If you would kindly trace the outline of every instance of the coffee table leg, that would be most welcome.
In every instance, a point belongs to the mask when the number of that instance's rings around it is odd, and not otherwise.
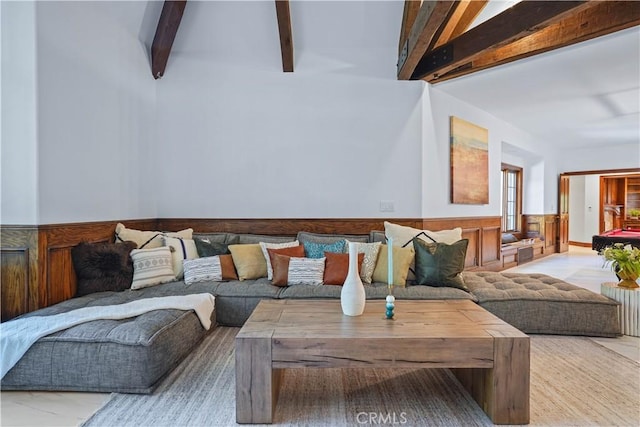
[[[528,424],[530,420],[530,351],[529,338],[509,338],[497,337],[494,341],[494,368],[488,369],[473,368],[467,369],[455,369],[451,370],[462,384],[469,392],[483,410],[495,424]]]
[[[242,424],[257,424],[272,423],[278,393],[281,374],[281,370],[272,370],[271,363],[271,338],[236,338],[236,347],[235,351],[236,359],[236,422]]]

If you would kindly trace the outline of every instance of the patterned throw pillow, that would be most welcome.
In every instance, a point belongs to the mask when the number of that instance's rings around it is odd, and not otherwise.
[[[361,280],[365,283],[370,284],[372,281],[373,273],[375,269],[381,245],[381,242],[365,243],[355,242],[358,253],[364,253],[364,259],[361,264],[360,273]]]
[[[149,249],[136,249],[132,250],[130,255],[133,262],[134,270],[133,279],[131,289],[139,289],[164,283],[170,282],[176,280],[172,265],[172,258],[170,250],[167,246]]]
[[[296,241],[281,243],[277,243],[259,242],[263,255],[264,255],[267,267],[267,278],[271,281],[273,274],[273,270],[271,264],[270,255],[269,257],[268,249],[279,249],[292,247],[299,246],[299,243],[296,239]]]
[[[183,261],[186,260],[198,258],[198,252],[194,240],[163,236],[162,240],[164,245],[169,247],[172,255],[172,260],[174,273],[177,280],[181,280],[183,277]]]
[[[323,281],[325,285],[343,285],[348,274],[349,266],[349,254],[340,254],[329,252],[325,252],[326,261],[325,265]],[[365,253],[358,253],[358,266],[360,271],[365,257]]]
[[[272,284],[276,286],[299,285],[322,285],[323,281],[325,262],[325,258],[306,258],[290,257],[285,255],[273,254],[273,277]]]
[[[186,286],[195,283],[209,281],[222,281],[222,270],[219,256],[213,256],[211,257],[207,257],[183,261],[184,275],[184,279]]]
[[[304,246],[306,257],[311,258],[323,258],[325,252],[344,253],[346,248],[346,240],[340,240],[333,243],[304,242],[303,244]]]

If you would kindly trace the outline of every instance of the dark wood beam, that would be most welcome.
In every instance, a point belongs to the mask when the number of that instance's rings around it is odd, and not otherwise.
[[[292,36],[292,31],[289,0],[275,0],[276,10],[280,40],[281,51],[283,71],[286,72],[294,72],[294,52]]]
[[[398,51],[399,55],[409,36],[409,34],[415,21],[419,11],[422,4],[422,0],[405,0],[403,14],[399,43],[399,47]]]
[[[163,76],[176,34],[182,18],[187,1],[185,0],[165,0],[152,45],[151,50],[152,74],[156,80]]]
[[[539,31],[589,7],[589,1],[523,1],[476,27],[464,33],[447,43],[425,54],[419,62],[410,79],[424,79],[431,82],[438,80],[441,76],[453,70],[466,69],[472,67],[472,61],[492,49],[500,48]]]
[[[398,62],[398,80],[407,80],[411,78],[417,65],[431,44],[433,40],[439,36],[439,31],[442,24],[447,18],[451,9],[454,5],[455,1],[424,1],[416,17],[408,37],[404,44],[399,55]]]
[[[488,2],[488,0],[463,0],[458,2],[457,1],[448,18],[444,24],[440,35],[433,45],[434,47],[438,47],[465,32],[484,8]]]

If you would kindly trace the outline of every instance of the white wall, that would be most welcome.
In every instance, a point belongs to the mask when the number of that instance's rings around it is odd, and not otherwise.
[[[36,23],[35,4],[30,2],[2,2],[0,4],[1,15],[0,19],[1,57],[1,124],[0,128],[1,186],[0,221],[4,224],[37,224],[38,190],[37,128]]]
[[[590,243],[594,234],[598,234],[599,230],[599,175],[577,175],[579,176],[569,176],[569,240],[577,242]]]
[[[148,54],[138,35],[147,2],[38,2],[37,7],[38,95],[39,223],[50,223],[156,217],[154,186],[156,151],[155,82],[151,76]]]
[[[176,44],[190,52],[171,58],[165,77],[158,84],[158,107],[161,150],[158,179],[158,214],[162,217],[218,217],[249,218],[272,217],[312,218],[335,217],[416,217],[421,215],[421,108],[422,82],[399,82],[395,77],[396,41],[380,48],[351,49],[352,39],[345,39],[346,47],[337,50],[327,39],[339,37],[348,25],[353,25],[356,39],[372,32],[359,27],[364,22],[345,22],[341,14],[335,14],[335,2],[318,2],[301,17],[292,3],[296,56],[295,73],[282,73],[277,29],[271,20],[257,19],[256,15],[273,12],[271,2],[242,4],[244,3],[199,4],[185,11],[186,27],[193,31],[216,32],[205,36],[207,46],[181,46],[182,40],[176,39]],[[216,7],[215,22],[202,22],[197,8]],[[257,25],[246,33],[233,27],[236,15]],[[332,32],[311,31],[306,25],[319,25],[323,22],[332,22]],[[380,200],[393,201],[395,212],[380,212]],[[346,7],[360,8],[389,6],[354,2]],[[197,53],[199,48],[215,51],[215,55]],[[234,38],[219,38],[228,31]],[[403,5],[394,5],[400,14]],[[377,31],[388,31],[382,25]]]
[[[558,172],[565,172],[603,170],[610,170],[632,168],[640,168],[640,141],[627,144],[609,144],[605,142],[600,146],[595,148],[584,147],[577,151],[559,151],[557,156],[558,162]]]

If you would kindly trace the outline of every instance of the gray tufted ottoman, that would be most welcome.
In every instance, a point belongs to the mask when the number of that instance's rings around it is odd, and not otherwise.
[[[579,335],[591,336],[612,337],[621,335],[618,303],[611,299],[553,277],[541,274],[499,273],[498,272],[463,272],[465,283],[480,305],[500,318],[526,333],[539,334]]]

